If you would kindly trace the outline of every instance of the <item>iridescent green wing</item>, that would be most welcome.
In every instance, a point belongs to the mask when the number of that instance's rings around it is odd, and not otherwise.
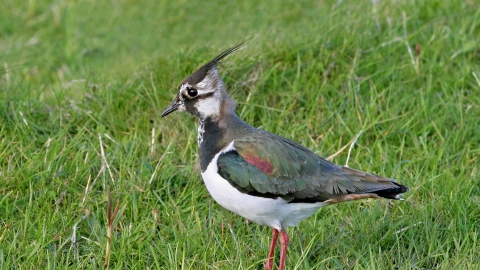
[[[391,179],[339,166],[326,161],[302,146],[294,142],[272,134],[261,136],[254,136],[233,141],[235,150],[221,154],[217,160],[218,170],[220,175],[241,191],[246,193],[263,194],[267,196],[288,197],[292,199],[310,199],[314,201],[321,201],[338,198],[339,195],[352,194],[360,194],[398,187]]]

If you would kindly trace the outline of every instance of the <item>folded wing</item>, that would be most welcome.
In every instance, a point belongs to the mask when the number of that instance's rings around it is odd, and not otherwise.
[[[392,199],[398,199],[398,195],[407,191],[408,187],[398,184],[393,180],[385,177],[367,173],[330,163],[304,147],[294,142],[279,136],[269,133],[268,136],[254,136],[233,141],[235,150],[221,154],[217,161],[218,173],[230,183],[242,192],[265,197],[281,197],[291,202],[320,202],[324,201],[337,202],[372,197],[382,197]]]

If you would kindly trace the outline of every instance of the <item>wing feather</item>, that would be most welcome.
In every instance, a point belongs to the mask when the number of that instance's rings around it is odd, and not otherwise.
[[[253,136],[233,141],[235,150],[221,154],[217,161],[219,174],[242,192],[272,197],[281,197],[291,201],[343,201],[348,194],[378,194],[383,197],[395,199],[398,194],[409,190],[405,186],[399,185],[392,179],[340,166],[329,162],[302,146],[294,142],[268,132],[269,136]],[[369,196],[356,196],[360,198]]]

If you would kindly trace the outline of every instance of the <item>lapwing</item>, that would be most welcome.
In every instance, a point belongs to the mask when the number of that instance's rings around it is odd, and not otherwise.
[[[404,186],[389,178],[330,163],[305,147],[291,140],[251,126],[239,118],[235,112],[235,103],[227,93],[225,85],[218,73],[217,66],[221,60],[241,47],[240,44],[223,52],[183,80],[173,101],[163,113],[162,118],[175,111],[184,111],[198,117],[198,141],[201,175],[208,191],[215,201],[223,207],[255,223],[273,228],[273,234],[265,269],[272,270],[276,244],[279,235],[281,244],[279,269],[285,269],[287,248],[289,239],[285,228],[297,225],[300,221],[312,215],[318,208],[337,203],[368,198],[400,199],[399,195],[408,191],[408,187]]]

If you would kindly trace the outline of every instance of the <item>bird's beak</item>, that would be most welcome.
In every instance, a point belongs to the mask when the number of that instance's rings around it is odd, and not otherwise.
[[[172,101],[172,102],[167,108],[161,115],[163,117],[164,117],[173,112],[177,110],[180,105],[180,102],[176,99]]]

